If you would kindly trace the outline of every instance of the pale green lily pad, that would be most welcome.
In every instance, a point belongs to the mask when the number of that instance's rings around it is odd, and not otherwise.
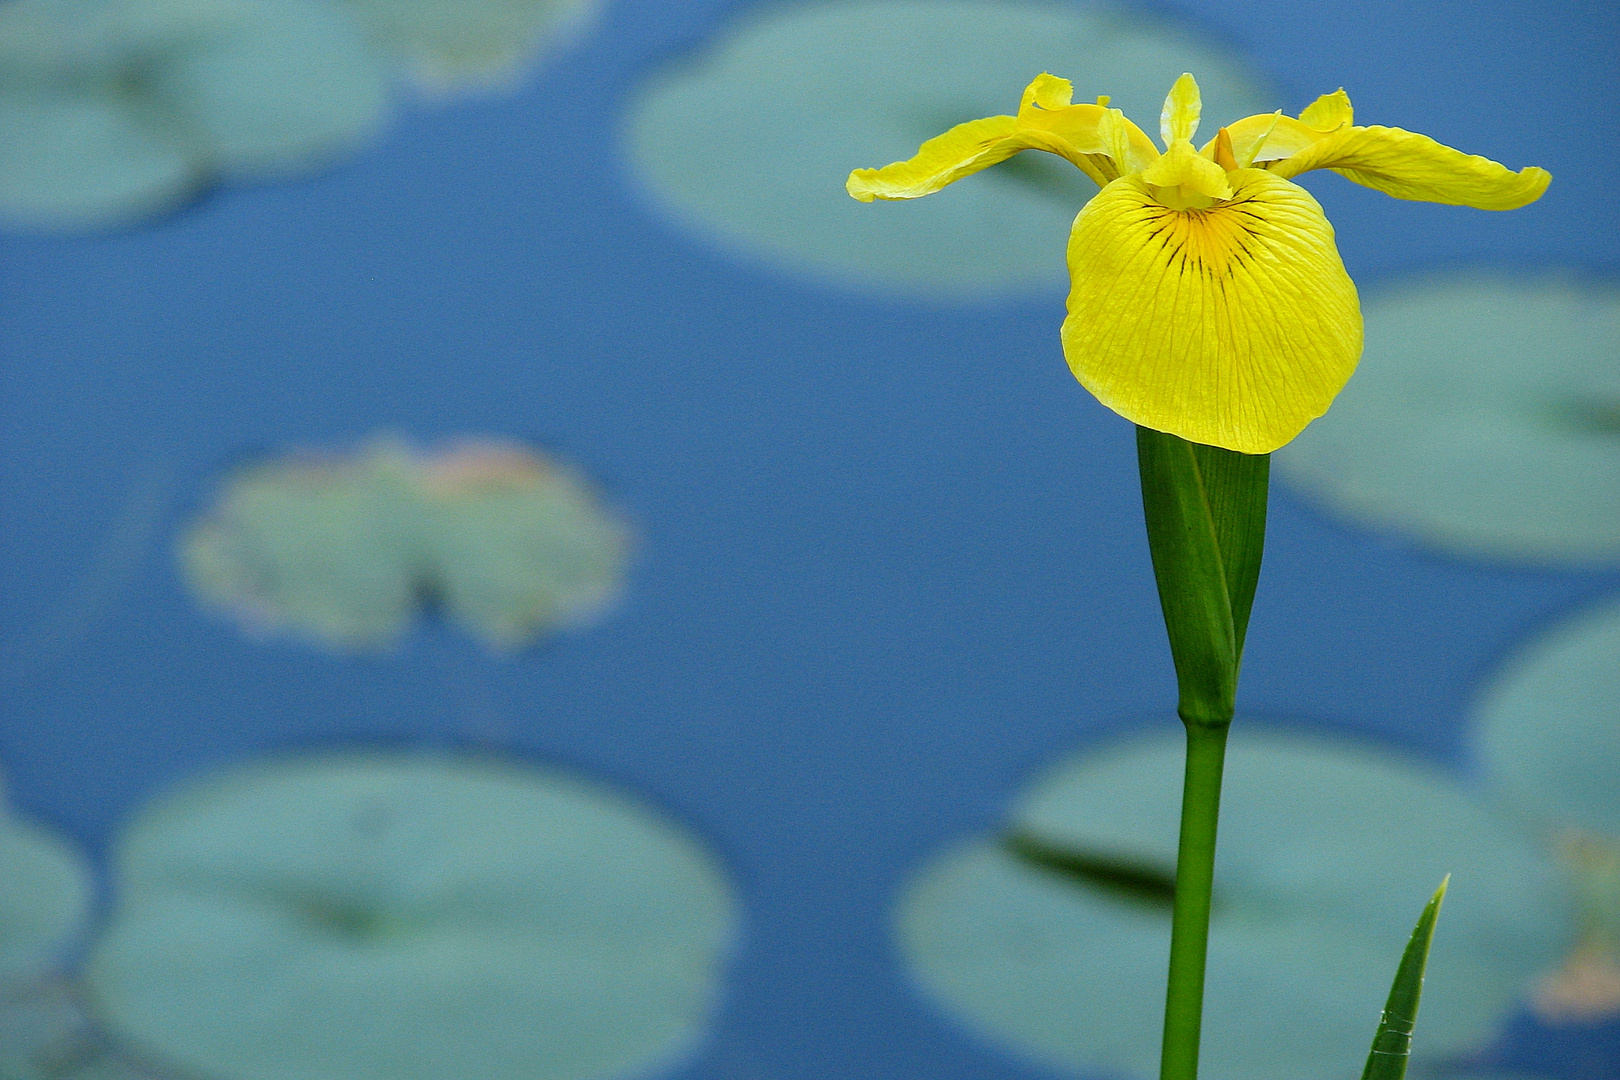
[[[41,975],[62,959],[61,953],[77,936],[89,914],[93,898],[93,875],[84,854],[55,832],[6,812],[0,816],[0,995],[11,984]]]
[[[14,226],[51,230],[93,229],[128,224],[171,209],[213,181],[277,177],[304,172],[355,148],[381,126],[389,97],[387,74],[353,23],[323,0],[14,0],[0,5],[0,219]]]
[[[0,220],[49,228],[89,228],[142,219],[171,210],[190,196],[201,181],[198,166],[183,149],[143,125],[120,105],[87,97],[55,97],[42,94],[0,93]]]
[[[1475,709],[1475,743],[1489,782],[1512,807],[1538,826],[1568,872],[1577,901],[1582,939],[1564,963],[1542,977],[1531,999],[1532,1009],[1548,1023],[1584,1022],[1620,1013],[1620,604],[1611,601],[1552,628],[1509,659],[1490,681]]]
[[[61,979],[48,979],[0,996],[0,1080],[174,1080],[158,1076],[121,1056],[96,1030],[69,982]]]
[[[187,1074],[234,1080],[579,1080],[636,1074],[669,1064],[690,1049],[708,1020],[737,916],[731,888],[712,856],[687,832],[627,796],[561,773],[487,759],[357,752],[248,765],[166,795],[134,818],[116,849],[118,906],[89,959],[86,978],[100,1020],[144,1055]]]
[[[689,227],[736,250],[859,285],[916,294],[971,295],[1063,287],[1065,245],[1075,213],[1098,189],[1075,168],[1053,155],[1029,152],[930,197],[909,203],[859,204],[844,192],[849,171],[910,157],[921,142],[964,120],[1015,112],[1024,86],[1043,70],[1074,80],[1076,101],[1104,94],[1146,129],[1155,132],[1164,96],[1179,73],[1193,71],[1203,91],[1205,129],[1281,105],[1233,53],[1174,25],[1109,7],[972,0],[839,0],[760,7],[737,19],[707,50],[652,77],[629,112],[628,146],[635,168],[657,202]]]
[[[601,5],[599,0],[340,0],[342,6],[352,11],[380,48],[402,60],[428,90],[509,86],[538,55],[561,46],[582,30]]]
[[[1212,922],[1203,1060],[1208,1074],[1227,1080],[1328,1080],[1357,1077],[1415,912],[1447,872],[1454,876],[1429,968],[1415,1057],[1432,1060],[1476,1047],[1512,1007],[1526,979],[1557,954],[1571,933],[1567,895],[1534,844],[1450,779],[1407,760],[1338,741],[1240,728],[1232,735],[1223,800],[1215,912]],[[1136,900],[1037,865],[992,838],[977,838],[952,848],[926,869],[904,896],[898,917],[903,951],[922,988],[963,1021],[1009,1049],[1049,1065],[1147,1077],[1156,1071],[1169,934],[1168,906]],[[1014,833],[1086,855],[1096,864],[1150,878],[1173,874],[1183,753],[1180,732],[1104,748],[1068,761],[1040,779],[1011,815]]]
[[[1365,303],[1366,349],[1360,368],[1328,413],[1276,456],[1286,480],[1352,520],[1406,533],[1450,553],[1532,562],[1614,562],[1620,559],[1620,289],[1559,278],[1532,280],[1452,275],[1379,289]]]
[[[586,623],[608,606],[619,590],[628,546],[626,530],[577,476],[523,446],[487,441],[463,442],[420,454],[391,439],[377,439],[353,455],[290,455],[243,470],[227,481],[215,506],[186,532],[180,547],[182,570],[193,591],[206,605],[226,611],[252,632],[296,634],[337,649],[376,649],[393,645],[407,632],[424,601],[442,607],[451,619],[497,650],[523,647],[543,635]]]
[[[252,179],[299,174],[351,151],[379,131],[390,98],[383,66],[365,49],[356,27],[329,4],[301,0],[253,0],[211,35],[206,46],[177,50],[168,62],[148,75],[150,90],[192,142],[206,149],[206,159],[224,179]]]
[[[1476,744],[1489,780],[1520,810],[1549,830],[1576,829],[1620,841],[1620,604],[1611,601],[1565,622],[1527,644],[1494,675],[1476,707]]]

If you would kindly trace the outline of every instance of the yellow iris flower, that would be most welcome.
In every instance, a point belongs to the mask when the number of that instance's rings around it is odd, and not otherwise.
[[[1357,365],[1363,344],[1358,296],[1335,247],[1333,230],[1316,200],[1290,178],[1323,167],[1394,197],[1500,210],[1519,208],[1540,197],[1551,174],[1534,166],[1518,172],[1399,128],[1353,126],[1351,104],[1343,89],[1320,98],[1295,118],[1276,113],[1238,119],[1195,150],[1202,101],[1194,78],[1183,73],[1168,94],[1160,120],[1165,153],[1103,97],[1095,104],[1073,104],[1069,81],[1042,73],[1026,89],[1017,115],[972,120],[928,141],[910,160],[850,173],[846,190],[859,201],[919,198],[1029,148],[1062,155],[1102,186],[1076,217],[1067,250],[1072,285],[1061,338],[1067,359],[1078,380],[1104,404],[1139,425],[1244,453],[1266,454],[1288,442],[1326,409]]]

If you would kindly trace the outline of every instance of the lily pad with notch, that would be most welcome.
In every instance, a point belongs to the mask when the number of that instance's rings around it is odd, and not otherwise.
[[[526,446],[488,439],[463,440],[421,452],[396,439],[380,436],[352,453],[287,454],[253,464],[228,477],[214,506],[188,528],[178,548],[182,572],[199,601],[228,614],[253,633],[298,635],[335,649],[364,651],[387,648],[402,639],[423,607],[434,607],[494,649],[511,650],[591,620],[617,597],[628,552],[628,532],[580,476]]]

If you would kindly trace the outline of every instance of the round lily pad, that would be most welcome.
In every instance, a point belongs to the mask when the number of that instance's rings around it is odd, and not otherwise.
[[[231,614],[252,631],[296,633],[337,649],[371,649],[392,645],[406,632],[424,601],[442,607],[450,618],[496,649],[520,648],[544,634],[581,624],[606,607],[619,589],[628,545],[625,529],[577,476],[525,447],[486,440],[461,442],[428,452],[415,452],[395,440],[379,439],[348,455],[293,454],[244,469],[228,479],[214,507],[187,531],[180,546],[182,570],[198,599]]]
[[[12,0],[0,5],[0,220],[14,226],[51,230],[91,229],[128,224],[172,208],[213,180],[281,176],[304,171],[352,148],[379,128],[388,100],[387,74],[346,15],[322,0]]]
[[[58,978],[31,983],[11,993],[0,995],[0,1078],[7,1080],[172,1080],[156,1076],[118,1054],[94,1028],[70,982]]]
[[[1523,280],[1455,275],[1432,277],[1376,292],[1365,304],[1366,350],[1359,369],[1327,414],[1276,455],[1282,474],[1290,483],[1350,519],[1405,533],[1451,553],[1528,562],[1620,562],[1620,289],[1568,279]]]
[[[118,904],[88,963],[86,978],[100,1020],[144,1055],[187,1074],[239,1080],[578,1080],[635,1074],[668,1064],[691,1047],[711,1012],[736,916],[731,890],[715,860],[687,832],[629,797],[565,774],[494,760],[448,756],[352,753],[250,764],[170,793],[137,815],[116,849]]]
[[[1611,601],[1565,622],[1532,641],[1499,669],[1476,705],[1476,745],[1491,783],[1504,793],[1516,807],[1550,830],[1575,829],[1620,841],[1620,665],[1620,604]]]
[[[1419,1057],[1440,1058],[1483,1042],[1531,976],[1559,950],[1570,933],[1567,900],[1557,875],[1532,843],[1450,779],[1408,760],[1330,739],[1255,730],[1241,724],[1231,737],[1223,799],[1204,1026],[1203,1066],[1224,1080],[1306,1080],[1358,1076],[1406,939],[1426,899],[1447,872],[1453,877],[1431,960],[1416,1045]],[[921,986],[966,1024],[1043,1063],[1144,1077],[1157,1071],[1183,757],[1180,732],[1107,747],[1069,760],[1040,779],[1014,810],[1006,837],[973,839],[951,848],[922,872],[903,898],[898,916],[902,949]]]
[[[144,219],[176,208],[201,184],[200,166],[185,150],[148,128],[118,104],[86,97],[0,91],[0,222],[43,228],[90,228]],[[4,9],[0,7],[0,35],[3,31]]]
[[[93,899],[93,877],[86,858],[75,847],[50,830],[10,814],[0,814],[0,994],[12,983],[38,976],[48,970],[84,925]]]
[[[875,206],[857,203],[844,192],[848,172],[909,157],[926,140],[965,120],[1015,112],[1024,86],[1042,69],[1075,80],[1076,101],[1106,94],[1131,117],[1154,131],[1166,90],[1183,71],[1196,71],[1203,92],[1205,128],[1280,105],[1233,53],[1176,25],[1102,5],[979,0],[835,0],[759,7],[738,19],[705,50],[661,71],[643,89],[628,118],[628,146],[635,168],[656,201],[691,229],[739,251],[855,284],[915,294],[967,295],[1062,287],[1066,239],[1077,211],[1098,189],[1073,166],[1050,154],[1029,152],[926,199]]]
[[[402,60],[426,88],[444,90],[507,84],[542,51],[559,46],[581,29],[600,6],[600,0],[339,0],[367,29],[379,47]]]
[[[1544,975],[1531,998],[1532,1010],[1550,1024],[1583,1022],[1620,1013],[1620,791],[1615,778],[1620,775],[1620,603],[1610,602],[1565,622],[1533,640],[1495,674],[1476,707],[1475,744],[1489,782],[1513,808],[1540,827],[1570,877],[1578,906],[1582,940],[1560,966]]]
[[[385,68],[364,44],[357,27],[330,3],[305,0],[236,0],[230,20],[219,19],[204,43],[174,50],[168,60],[145,76],[147,90],[203,152],[205,161],[223,179],[274,177],[305,172],[355,148],[379,130],[390,98]]]

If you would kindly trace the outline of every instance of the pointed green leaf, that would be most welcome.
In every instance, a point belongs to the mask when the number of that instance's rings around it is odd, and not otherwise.
[[[1404,1080],[1406,1073],[1414,1027],[1422,992],[1426,967],[1438,916],[1449,882],[1449,873],[1431,898],[1421,915],[1403,954],[1362,1075],[1362,1080]]]

